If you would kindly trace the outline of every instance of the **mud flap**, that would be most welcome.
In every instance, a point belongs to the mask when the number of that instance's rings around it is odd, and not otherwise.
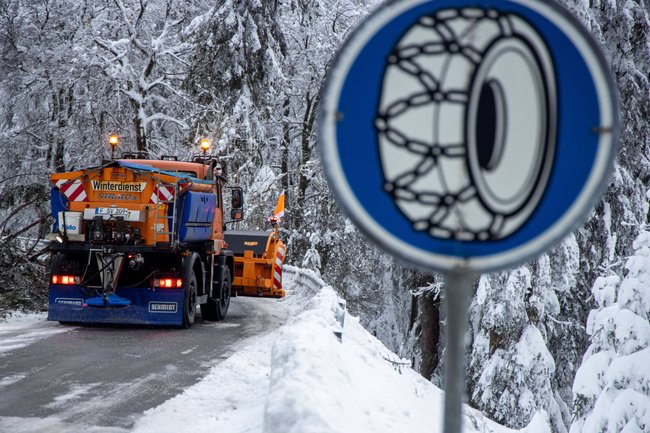
[[[90,296],[85,295],[79,286],[50,285],[49,299],[48,320],[66,322],[147,325],[180,326],[182,322],[184,295],[183,289],[161,289],[153,290],[147,287],[125,288],[117,287],[115,294],[107,295],[112,305],[104,304],[103,297],[94,295]]]

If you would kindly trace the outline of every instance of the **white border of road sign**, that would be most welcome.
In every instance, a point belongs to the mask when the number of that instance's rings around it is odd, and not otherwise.
[[[341,163],[336,136],[340,95],[348,73],[358,55],[375,34],[396,17],[410,9],[429,2],[431,0],[406,0],[387,4],[379,8],[354,31],[339,53],[323,89],[319,128],[320,145],[324,168],[334,194],[348,216],[371,238],[388,251],[409,262],[430,270],[447,271],[464,269],[482,272],[494,271],[508,268],[530,259],[556,244],[579,225],[588,215],[607,183],[618,148],[618,101],[613,80],[600,50],[584,28],[559,5],[533,0],[509,0],[539,14],[551,22],[571,40],[582,57],[594,80],[601,113],[600,125],[608,130],[601,132],[598,143],[599,149],[587,182],[570,208],[553,224],[538,236],[514,248],[491,255],[461,258],[424,250],[404,241],[383,227],[368,213],[351,188],[347,180]]]

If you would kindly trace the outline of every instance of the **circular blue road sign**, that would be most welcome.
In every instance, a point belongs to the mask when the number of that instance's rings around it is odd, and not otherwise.
[[[397,256],[428,269],[446,271],[466,269],[483,272],[508,268],[536,256],[557,243],[586,218],[605,186],[617,152],[619,121],[615,85],[603,55],[586,30],[557,3],[534,0],[406,0],[391,2],[379,8],[354,31],[337,56],[323,90],[319,130],[323,163],[330,184],[345,213],[374,241]]]

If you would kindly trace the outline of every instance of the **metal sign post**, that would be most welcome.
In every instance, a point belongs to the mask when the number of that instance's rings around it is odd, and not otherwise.
[[[372,241],[404,261],[445,275],[448,319],[445,433],[460,432],[460,404],[463,386],[463,339],[472,275],[511,268],[533,258],[559,242],[585,219],[606,185],[617,151],[619,121],[614,82],[604,57],[588,33],[560,4],[535,0],[405,0],[387,2],[364,20],[346,41],[337,56],[323,88],[319,119],[319,134],[323,164],[330,186],[342,209]]]
[[[472,288],[476,275],[470,273],[452,272],[444,272],[444,276],[446,292],[444,299],[446,314],[445,380],[444,385],[445,390],[444,411],[444,432],[455,433],[462,431],[462,405],[465,388],[464,362],[465,336],[468,308],[471,300]]]

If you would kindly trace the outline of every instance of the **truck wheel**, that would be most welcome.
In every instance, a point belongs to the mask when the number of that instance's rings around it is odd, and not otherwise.
[[[225,267],[222,273],[222,278],[220,294],[219,299],[217,303],[217,320],[221,320],[225,319],[229,307],[231,295],[231,277],[229,268]]]
[[[186,287],[184,295],[183,316],[182,327],[186,329],[191,327],[195,323],[195,318],[197,302],[197,282],[196,277],[193,271],[190,274],[189,282]]]

